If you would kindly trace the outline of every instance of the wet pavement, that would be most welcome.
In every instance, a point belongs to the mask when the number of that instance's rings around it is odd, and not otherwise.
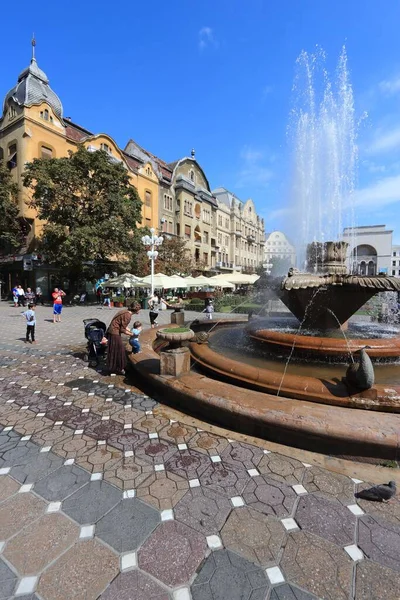
[[[62,323],[53,325],[51,308],[37,308],[36,345],[24,344],[25,325],[19,309],[0,303],[1,338],[0,343],[0,600],[97,600],[314,600],[400,600],[400,502],[377,504],[355,499],[354,493],[370,484],[302,462],[296,458],[275,452],[268,442],[256,445],[243,442],[235,433],[222,435],[166,407],[134,387],[134,374],[126,378],[107,376],[89,367],[81,359],[85,344],[82,319],[93,317],[108,321],[115,312],[89,307],[65,308]],[[169,313],[160,314],[160,322],[169,322]],[[149,321],[145,311],[138,318]]]

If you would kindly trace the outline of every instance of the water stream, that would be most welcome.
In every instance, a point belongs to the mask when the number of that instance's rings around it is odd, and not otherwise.
[[[334,317],[338,324],[341,332],[342,333],[348,349],[349,356],[353,364],[355,362],[353,356],[353,354],[350,347],[349,341],[341,324],[335,313],[331,309],[327,308],[328,312]]]

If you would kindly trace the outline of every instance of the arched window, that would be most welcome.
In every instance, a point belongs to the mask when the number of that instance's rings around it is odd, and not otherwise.
[[[145,206],[150,207],[151,207],[152,203],[152,196],[151,191],[146,190],[145,193]]]
[[[108,153],[109,154],[111,154],[111,149],[109,145],[105,143],[101,143],[100,145],[100,149]]]
[[[193,170],[191,169],[189,172],[189,176],[191,181],[194,182],[195,180],[195,174]]]

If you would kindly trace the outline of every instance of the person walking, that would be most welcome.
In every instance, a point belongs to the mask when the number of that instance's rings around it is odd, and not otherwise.
[[[54,288],[54,290],[52,294],[53,304],[53,323],[60,322],[61,322],[61,315],[63,306],[62,302],[62,298],[66,295],[64,291],[63,291],[58,288]]]
[[[148,303],[149,309],[149,316],[151,327],[152,328],[159,324],[157,322],[158,315],[159,317],[160,303],[160,298],[155,292],[151,298],[150,298]]]
[[[17,287],[18,305],[19,306],[25,307],[25,294],[24,290],[21,285],[18,285]]]
[[[120,311],[113,317],[107,330],[108,344],[107,362],[106,364],[108,373],[125,374],[126,360],[126,351],[121,336],[123,334],[131,337],[132,335],[128,327],[133,314],[137,315],[141,308],[140,304],[134,302],[127,308]]]
[[[36,306],[40,302],[42,306],[44,305],[42,291],[40,286],[37,286],[36,289]]]
[[[36,343],[35,336],[35,327],[36,323],[35,308],[33,303],[28,303],[28,310],[22,313],[26,320],[27,329],[26,330],[26,338],[25,343],[31,342],[32,343]]]
[[[13,290],[12,288],[12,293],[14,305],[14,307],[17,307],[18,305],[18,301],[19,297],[18,295],[17,286],[14,286]]]

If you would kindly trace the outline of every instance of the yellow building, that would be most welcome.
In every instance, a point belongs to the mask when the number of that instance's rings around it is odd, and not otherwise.
[[[17,83],[5,96],[0,124],[0,159],[6,160],[8,167],[19,186],[19,204],[20,216],[26,235],[25,243],[19,254],[2,258],[1,272],[6,289],[10,289],[15,283],[34,286],[40,285],[45,294],[52,284],[51,268],[39,265],[35,254],[30,254],[29,250],[34,247],[34,239],[40,237],[43,224],[38,219],[35,210],[28,207],[29,191],[22,186],[23,166],[35,158],[50,158],[66,156],[70,150],[74,151],[78,144],[83,144],[91,151],[102,149],[108,152],[114,161],[123,162],[129,172],[131,182],[137,189],[142,202],[142,225],[158,228],[159,222],[158,208],[159,198],[159,179],[150,160],[131,157],[122,150],[108,134],[94,134],[64,117],[61,100],[51,88],[47,76],[38,66],[35,56],[35,42],[32,41],[32,58],[29,66],[20,73]]]

